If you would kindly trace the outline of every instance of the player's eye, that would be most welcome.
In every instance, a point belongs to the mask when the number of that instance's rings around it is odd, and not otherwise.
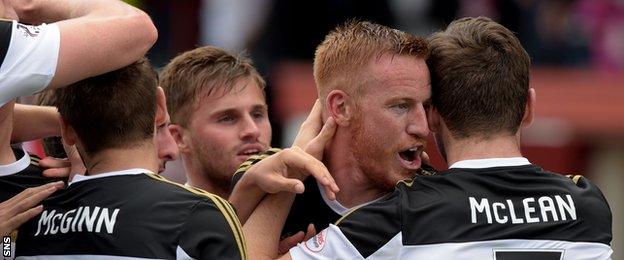
[[[390,107],[393,111],[401,113],[408,111],[410,109],[410,105],[406,103],[399,103],[397,104],[391,105]]]
[[[229,115],[226,115],[219,117],[217,121],[217,122],[222,123],[227,123],[232,122],[236,119],[233,116]]]
[[[257,111],[252,113],[252,117],[256,118],[257,119],[263,118],[265,117],[265,113],[262,111]]]

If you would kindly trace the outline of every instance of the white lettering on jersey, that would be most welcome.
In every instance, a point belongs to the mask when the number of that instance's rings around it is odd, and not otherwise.
[[[468,200],[471,211],[471,223],[477,223],[481,221],[485,221],[489,224],[497,223],[502,224],[508,223],[511,218],[511,224],[534,223],[556,221],[577,220],[575,204],[570,195],[560,196],[562,195],[553,195],[555,196],[530,197],[519,200],[515,203],[510,199],[505,200],[505,202],[491,202],[486,198],[481,198],[469,197]],[[516,207],[522,205],[524,215],[516,215]]]
[[[111,210],[107,208],[101,208],[96,206],[92,211],[89,206],[85,206],[62,213],[56,213],[56,210],[46,210],[42,213],[38,222],[38,227],[35,236],[42,235],[53,235],[59,233],[63,234],[71,232],[83,232],[83,226],[86,232],[91,232],[100,233],[102,230],[102,226],[104,226],[107,233],[112,234],[114,229],[119,210],[118,208]]]

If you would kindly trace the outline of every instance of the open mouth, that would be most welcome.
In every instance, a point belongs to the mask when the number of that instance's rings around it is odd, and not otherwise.
[[[250,148],[252,149],[247,149],[242,151],[237,154],[239,155],[243,155],[248,156],[255,155],[261,152],[259,151],[261,150],[254,148]]]
[[[405,168],[412,169],[414,170],[419,168],[421,163],[420,156],[421,153],[423,148],[422,146],[416,146],[409,148],[398,153],[400,160],[402,164]]]
[[[259,143],[255,143],[253,144],[249,144],[242,146],[236,155],[239,161],[244,161],[248,159],[251,156],[259,154],[263,152],[267,149],[266,146],[263,145]]]

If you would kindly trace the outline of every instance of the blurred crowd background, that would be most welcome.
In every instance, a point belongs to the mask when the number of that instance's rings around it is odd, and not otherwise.
[[[273,147],[288,146],[316,97],[312,71],[312,62],[315,48],[327,33],[337,25],[349,19],[369,20],[425,37],[444,27],[455,18],[469,16],[488,16],[515,32],[530,55],[532,63],[531,85],[537,90],[537,118],[534,124],[524,131],[523,149],[526,157],[548,170],[569,174],[581,174],[598,183],[612,206],[614,224],[613,259],[624,259],[624,224],[620,221],[624,215],[624,0],[347,0],[134,0],[129,2],[150,14],[159,31],[159,39],[148,55],[155,66],[162,67],[176,54],[204,45],[215,45],[236,52],[244,51],[253,59],[260,72],[267,80],[267,95],[273,127]],[[180,162],[169,164],[165,176],[181,183],[185,181]],[[441,169],[446,167],[431,141],[428,150],[432,158],[432,164]]]

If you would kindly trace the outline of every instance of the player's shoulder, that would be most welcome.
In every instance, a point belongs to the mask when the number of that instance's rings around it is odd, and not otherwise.
[[[159,174],[149,173],[145,173],[146,184],[152,186],[154,190],[162,195],[166,195],[172,199],[178,198],[184,200],[188,200],[196,202],[203,202],[214,205],[218,205],[227,204],[227,201],[219,196],[198,188],[180,184],[169,180]]]
[[[335,223],[342,233],[364,258],[368,257],[376,252],[390,241],[397,237],[401,232],[402,227],[401,214],[402,203],[404,203],[401,192],[397,190],[371,203],[355,208],[345,215]]]

